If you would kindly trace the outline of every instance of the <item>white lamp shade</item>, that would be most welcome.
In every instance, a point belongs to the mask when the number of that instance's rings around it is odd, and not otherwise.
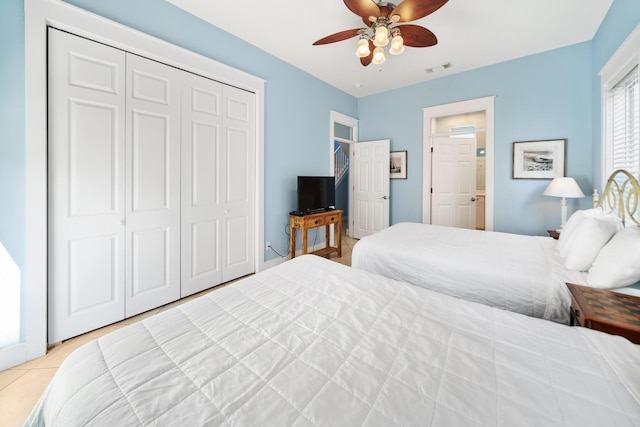
[[[551,182],[545,190],[543,195],[558,197],[569,198],[579,198],[584,197],[584,194],[574,179],[570,177],[555,177]]]
[[[558,197],[562,197],[561,204],[561,230],[566,223],[567,217],[567,213],[566,198],[577,198],[584,197],[584,194],[574,179],[570,177],[556,177],[550,183],[543,193],[543,195]]]

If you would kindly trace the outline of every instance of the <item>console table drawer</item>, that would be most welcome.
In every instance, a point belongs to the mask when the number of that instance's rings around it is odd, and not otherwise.
[[[310,217],[305,220],[305,226],[309,228],[325,225],[327,222],[325,217]]]
[[[291,226],[298,229],[310,228],[326,224],[324,218],[315,216],[291,216]]]
[[[337,214],[333,215],[324,217],[325,223],[326,224],[334,224],[339,222],[340,216]]]

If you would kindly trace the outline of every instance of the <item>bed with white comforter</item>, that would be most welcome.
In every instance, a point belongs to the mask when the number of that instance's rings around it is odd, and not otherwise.
[[[135,426],[139,425],[350,426],[570,426],[640,426],[640,347],[620,337],[541,320],[461,300],[345,266],[308,254],[101,337],[75,351],[65,360],[28,419],[26,425],[72,426],[89,425]]]
[[[568,324],[569,317],[570,297],[564,282],[582,284],[586,283],[585,273],[568,270],[553,257],[557,241],[549,237],[520,235],[496,232],[489,232],[415,223],[399,223],[360,240],[353,248],[352,266],[450,295],[527,315]]]

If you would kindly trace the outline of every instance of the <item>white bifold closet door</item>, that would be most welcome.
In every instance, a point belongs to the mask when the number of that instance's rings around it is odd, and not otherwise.
[[[177,69],[51,28],[49,32],[49,207],[49,302],[49,342],[56,342],[145,311],[178,299],[180,291],[180,81],[176,77]]]
[[[125,263],[126,317],[132,316],[180,298],[180,133],[181,104],[180,71],[172,67],[127,53],[126,96],[126,181],[125,224],[126,240]]]
[[[201,291],[210,287],[254,272],[254,220],[255,166],[255,94],[188,73],[183,80],[182,137],[182,297]]]
[[[255,94],[236,88],[102,44],[54,29],[49,29],[48,252],[48,280],[49,342],[56,342],[126,318],[255,271],[255,191],[256,187],[255,140]]]
[[[223,107],[224,173],[224,196],[225,204],[223,214],[224,234],[222,239],[223,245],[223,274],[222,281],[226,282],[254,272],[255,222],[255,189],[256,185],[255,124],[255,94],[226,85],[223,88]]]
[[[121,51],[55,30],[49,30],[49,81],[48,198],[48,320],[49,342],[56,342],[123,319],[125,315],[124,293],[125,267],[125,138],[125,53]]]

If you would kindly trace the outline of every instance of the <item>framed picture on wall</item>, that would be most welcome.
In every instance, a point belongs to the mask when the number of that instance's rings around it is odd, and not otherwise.
[[[566,139],[558,139],[554,140],[522,141],[513,142],[513,171],[512,175],[513,179],[551,179],[565,176],[565,161]]]
[[[390,179],[407,179],[407,151],[405,150],[403,151],[395,151],[390,153]]]

